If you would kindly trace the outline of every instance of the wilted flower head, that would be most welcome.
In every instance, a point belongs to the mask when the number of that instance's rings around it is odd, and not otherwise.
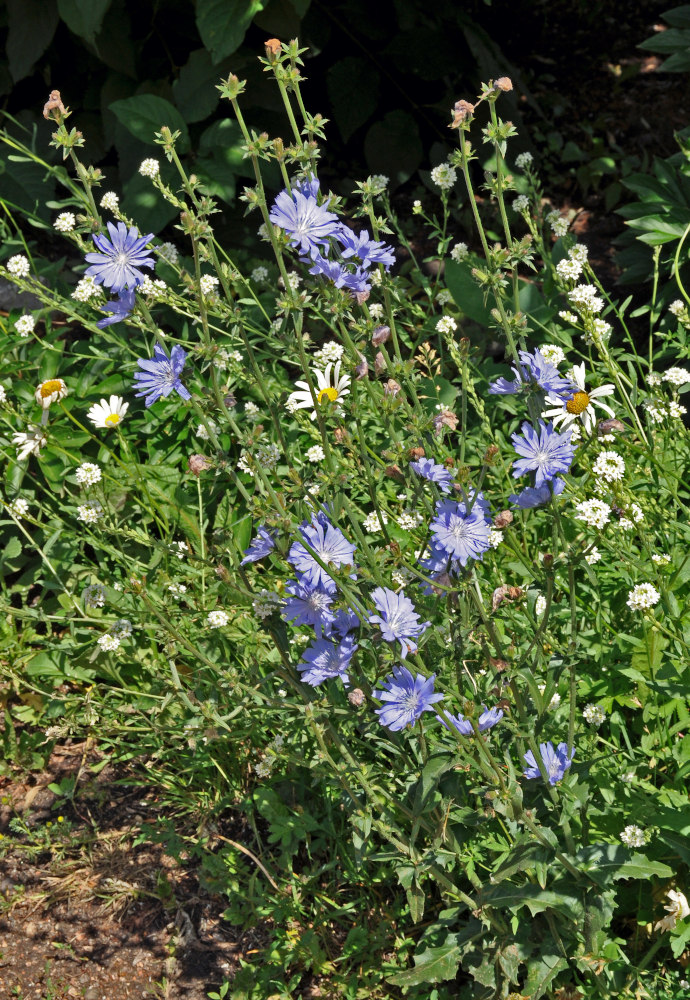
[[[36,401],[44,410],[49,408],[52,403],[60,400],[66,396],[68,392],[66,384],[62,379],[50,379],[39,384],[35,392],[35,397]]]

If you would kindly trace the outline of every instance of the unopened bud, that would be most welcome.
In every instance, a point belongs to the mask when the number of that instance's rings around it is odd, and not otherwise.
[[[278,56],[282,48],[282,43],[276,38],[272,38],[267,40],[264,44],[267,56],[272,61]]]
[[[442,410],[434,416],[433,421],[435,432],[438,436],[444,427],[448,427],[452,431],[457,428],[459,421],[458,416],[453,412],[449,410]]]
[[[395,380],[391,378],[385,383],[384,388],[384,395],[389,396],[396,397],[401,390],[401,385]]]
[[[458,100],[455,104],[453,109],[450,110],[453,117],[453,121],[449,127],[454,128],[458,128],[467,118],[473,114],[475,107],[474,105],[464,100]]]
[[[491,465],[493,461],[499,452],[498,446],[494,445],[490,445],[486,450],[484,455],[483,462],[487,465]]]
[[[390,337],[390,328],[386,325],[380,325],[373,330],[372,337],[372,344],[377,347],[387,342]]]
[[[346,441],[349,435],[347,429],[343,427],[336,427],[334,431],[334,438],[336,443],[341,444]]]
[[[49,95],[48,101],[44,104],[43,113],[43,117],[48,120],[54,119],[59,122],[61,117],[65,115],[67,112],[62,102],[59,90],[52,90]]]
[[[599,435],[603,435],[615,432],[621,433],[625,431],[625,425],[619,420],[615,418],[608,418],[610,419],[605,419],[599,422],[598,427],[598,431]]]
[[[360,361],[358,365],[354,368],[356,380],[360,380],[368,375],[369,367],[368,363],[366,359],[363,355],[360,355]]]
[[[386,361],[384,356],[382,352],[378,352],[375,357],[374,364],[374,370],[377,376],[384,372],[386,368]]]
[[[553,554],[549,553],[543,553],[542,556],[542,562],[545,567],[550,568],[553,564],[554,558]]]
[[[226,407],[230,408],[234,408],[236,405],[236,399],[235,395],[231,392],[225,395],[224,400]]]
[[[386,475],[399,481],[404,482],[404,476],[400,468],[397,464],[393,464],[386,467],[385,472]]]

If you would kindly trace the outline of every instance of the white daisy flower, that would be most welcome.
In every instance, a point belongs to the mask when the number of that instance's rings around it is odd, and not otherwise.
[[[312,374],[316,382],[315,392],[317,404],[322,405],[326,399],[338,406],[342,397],[349,394],[350,376],[340,374],[341,360],[334,364],[330,362],[324,370],[312,369]],[[300,388],[289,395],[286,405],[290,413],[303,408],[312,408],[314,403],[308,383],[304,381],[296,381],[295,385]],[[312,410],[311,419],[316,420],[316,410]]]
[[[564,431],[580,420],[589,433],[593,432],[597,419],[594,409],[595,406],[601,408],[611,417],[615,416],[614,411],[606,404],[601,401],[602,397],[610,395],[616,390],[613,384],[606,384],[595,389],[587,390],[585,383],[585,367],[584,363],[574,366],[570,375],[577,389],[570,398],[565,400],[550,392],[546,397],[546,402],[552,407],[543,411],[542,416],[545,420],[552,422],[555,428],[560,425],[560,432]]]
[[[32,454],[38,456],[41,448],[45,446],[47,442],[46,434],[44,428],[29,424],[28,427],[28,432],[16,432],[12,437],[12,443],[17,447],[17,460],[22,461]]]
[[[35,398],[37,403],[41,405],[43,409],[49,408],[52,403],[60,400],[66,396],[68,392],[66,384],[61,378],[47,380],[40,383],[35,392]]]
[[[101,398],[100,403],[92,405],[87,414],[88,419],[97,427],[114,427],[120,423],[125,414],[128,409],[129,404],[123,400],[123,398],[116,395],[111,395],[108,401],[104,398]]]

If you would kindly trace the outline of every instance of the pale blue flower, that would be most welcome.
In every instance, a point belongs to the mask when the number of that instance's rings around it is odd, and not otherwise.
[[[154,267],[155,259],[147,254],[146,245],[154,238],[152,233],[140,237],[137,229],[132,227],[128,230],[124,222],[118,222],[116,227],[113,223],[107,222],[110,240],[103,235],[93,234],[92,239],[99,253],[89,252],[84,257],[91,265],[86,271],[86,275],[92,277],[96,283],[101,284],[110,289],[112,293],[117,294],[125,288],[133,289],[143,282],[145,275],[141,272],[140,267]]]
[[[406,667],[397,665],[382,684],[383,690],[375,690],[372,695],[385,704],[375,710],[379,717],[379,723],[393,731],[399,731],[408,725],[414,725],[424,712],[432,710],[431,706],[443,698],[442,693],[434,693],[435,674],[428,678],[419,673],[415,679]]]
[[[560,743],[555,750],[551,741],[540,744],[540,753],[549,784],[554,785],[560,781],[570,767],[575,754],[575,747],[568,755],[568,745],[564,742]],[[529,750],[524,756],[524,760],[529,766],[524,772],[524,777],[530,779],[536,779],[541,777],[541,773],[533,752]]]
[[[380,625],[383,639],[389,642],[399,641],[401,646],[401,655],[404,660],[408,652],[416,652],[417,646],[415,639],[422,634],[431,623],[419,621],[420,615],[416,613],[412,601],[402,593],[397,593],[387,588],[378,587],[372,592],[372,597],[378,611],[379,615],[370,615],[369,622]]]
[[[547,425],[541,420],[537,431],[527,422],[522,423],[522,436],[513,433],[512,438],[516,452],[522,457],[513,463],[513,476],[518,477],[531,471],[535,472],[535,486],[539,487],[548,481],[569,470],[574,458],[574,450],[569,431],[562,434],[557,433],[551,424]]]
[[[167,397],[174,391],[182,398],[186,400],[191,399],[191,394],[182,383],[180,377],[185,365],[186,353],[180,345],[174,345],[169,358],[161,345],[155,344],[153,360],[138,359],[138,365],[144,371],[134,374],[135,386],[141,390],[134,394],[138,397],[145,396],[145,405],[148,407],[162,397]]]
[[[349,684],[348,668],[353,655],[358,647],[354,642],[354,638],[346,636],[338,643],[322,638],[316,640],[303,652],[303,661],[296,667],[301,673],[301,680],[312,686],[316,686],[330,679],[339,677],[345,685]]]

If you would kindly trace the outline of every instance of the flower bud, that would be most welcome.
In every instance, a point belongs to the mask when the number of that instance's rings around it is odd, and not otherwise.
[[[425,450],[422,446],[409,448],[408,455],[410,461],[416,461],[421,458],[425,456]]]
[[[377,352],[374,362],[374,370],[376,375],[380,375],[386,368],[386,361],[382,352]]]
[[[608,418],[600,421],[598,425],[598,434],[603,435],[616,432],[621,433],[625,431],[625,425],[619,420],[615,418]]]
[[[204,455],[198,454],[191,454],[188,459],[188,467],[190,472],[197,476],[198,476],[212,466],[212,460]]]
[[[507,92],[512,91],[513,87],[512,80],[508,77],[500,77],[495,81],[494,85],[494,89],[499,90],[503,92]]]
[[[441,432],[443,427],[447,427],[452,431],[457,428],[459,421],[458,416],[453,412],[449,410],[442,410],[434,416],[433,421],[435,432],[438,436]]]
[[[395,397],[401,391],[401,387],[399,383],[395,380],[391,378],[385,383],[384,388],[384,396]]]
[[[372,337],[372,344],[377,347],[386,342],[387,342],[390,337],[390,328],[386,325],[380,325],[373,330]]]
[[[486,449],[483,460],[484,464],[488,465],[492,464],[494,459],[499,452],[499,447],[495,445],[491,445]]]
[[[362,706],[365,700],[365,696],[362,690],[358,688],[354,688],[351,692],[348,693],[348,700],[351,705],[358,708]]]
[[[512,523],[514,519],[513,513],[509,510],[505,510],[496,515],[493,522],[496,528],[503,529]]]

